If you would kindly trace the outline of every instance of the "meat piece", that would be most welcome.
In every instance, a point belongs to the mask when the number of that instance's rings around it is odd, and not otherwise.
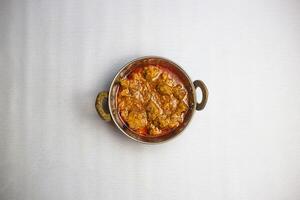
[[[135,130],[142,129],[146,127],[147,123],[147,116],[145,111],[131,111],[128,115],[127,122],[129,126],[129,127]]]
[[[150,66],[144,68],[144,75],[147,81],[152,81],[156,79],[159,75],[161,72],[161,71],[158,67],[150,65]]]
[[[180,102],[177,108],[176,113],[180,114],[186,111],[187,111],[188,107],[185,103],[186,102]]]
[[[173,91],[173,95],[179,100],[181,100],[186,96],[186,92],[185,90],[182,86],[178,84],[178,86],[177,84],[175,88],[174,86],[172,93]]]
[[[157,90],[160,94],[165,95],[171,95],[172,93],[172,87],[168,85],[165,83],[161,83],[157,85]]]
[[[159,82],[162,83],[166,84],[172,87],[174,86],[174,80],[170,78],[170,76],[167,72],[163,72],[160,77],[160,78]]]

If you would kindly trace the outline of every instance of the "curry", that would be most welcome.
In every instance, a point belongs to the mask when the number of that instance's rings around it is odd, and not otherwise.
[[[137,134],[145,136],[158,136],[169,133],[180,125],[183,121],[189,107],[188,105],[187,92],[186,88],[183,85],[180,80],[175,74],[168,70],[159,66],[150,65],[145,67],[139,67],[135,69],[128,75],[120,80],[120,82],[117,97],[117,107],[120,116],[126,126]]]

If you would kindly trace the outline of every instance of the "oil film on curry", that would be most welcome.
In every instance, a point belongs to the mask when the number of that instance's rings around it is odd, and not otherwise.
[[[169,139],[179,134],[188,124],[195,110],[202,110],[206,104],[208,96],[208,91],[204,83],[200,80],[192,81],[181,67],[173,62],[165,58],[152,56],[139,58],[125,65],[118,73],[112,82],[109,92],[104,91],[99,93],[96,99],[96,109],[101,118],[108,121],[112,120],[124,134],[137,141],[148,143],[158,143]],[[197,103],[195,90],[199,87],[202,92],[202,99],[200,103]],[[108,108],[105,109],[104,101],[108,101]]]

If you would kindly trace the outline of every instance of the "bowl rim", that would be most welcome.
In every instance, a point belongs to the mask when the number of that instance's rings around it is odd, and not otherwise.
[[[167,58],[159,56],[143,56],[134,59],[128,62],[124,65],[119,70],[114,77],[110,85],[109,91],[108,94],[108,105],[110,114],[112,119],[114,123],[122,132],[124,134],[128,137],[137,142],[145,144],[159,144],[164,143],[173,139],[182,134],[183,130],[187,128],[189,125],[194,115],[196,108],[196,102],[197,102],[196,98],[196,94],[195,87],[192,80],[182,67],[178,64]],[[166,61],[170,63],[174,66],[178,68],[185,76],[188,80],[190,85],[191,85],[193,96],[193,105],[190,118],[186,125],[184,127],[179,133],[164,140],[158,141],[157,142],[143,141],[133,137],[132,136],[127,134],[123,129],[117,122],[114,115],[112,113],[111,97],[114,84],[122,71],[128,66],[136,62],[145,59],[161,59]]]

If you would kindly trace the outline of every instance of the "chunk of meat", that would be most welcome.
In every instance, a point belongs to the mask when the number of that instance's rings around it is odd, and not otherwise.
[[[177,108],[176,113],[180,114],[186,111],[187,111],[188,107],[185,102],[180,102]]]
[[[177,84],[175,88],[174,86],[172,93],[173,91],[173,95],[179,100],[182,100],[186,95],[186,91],[182,86],[178,84],[178,86]]]
[[[161,83],[157,85],[157,89],[160,94],[165,95],[171,95],[172,93],[172,87],[168,85],[165,83]]]
[[[128,115],[127,122],[130,128],[135,129],[133,130],[143,129],[147,124],[147,115],[145,111],[131,111]]]
[[[144,68],[144,75],[147,81],[152,81],[156,79],[159,75],[161,72],[159,68],[155,66],[151,65]]]

